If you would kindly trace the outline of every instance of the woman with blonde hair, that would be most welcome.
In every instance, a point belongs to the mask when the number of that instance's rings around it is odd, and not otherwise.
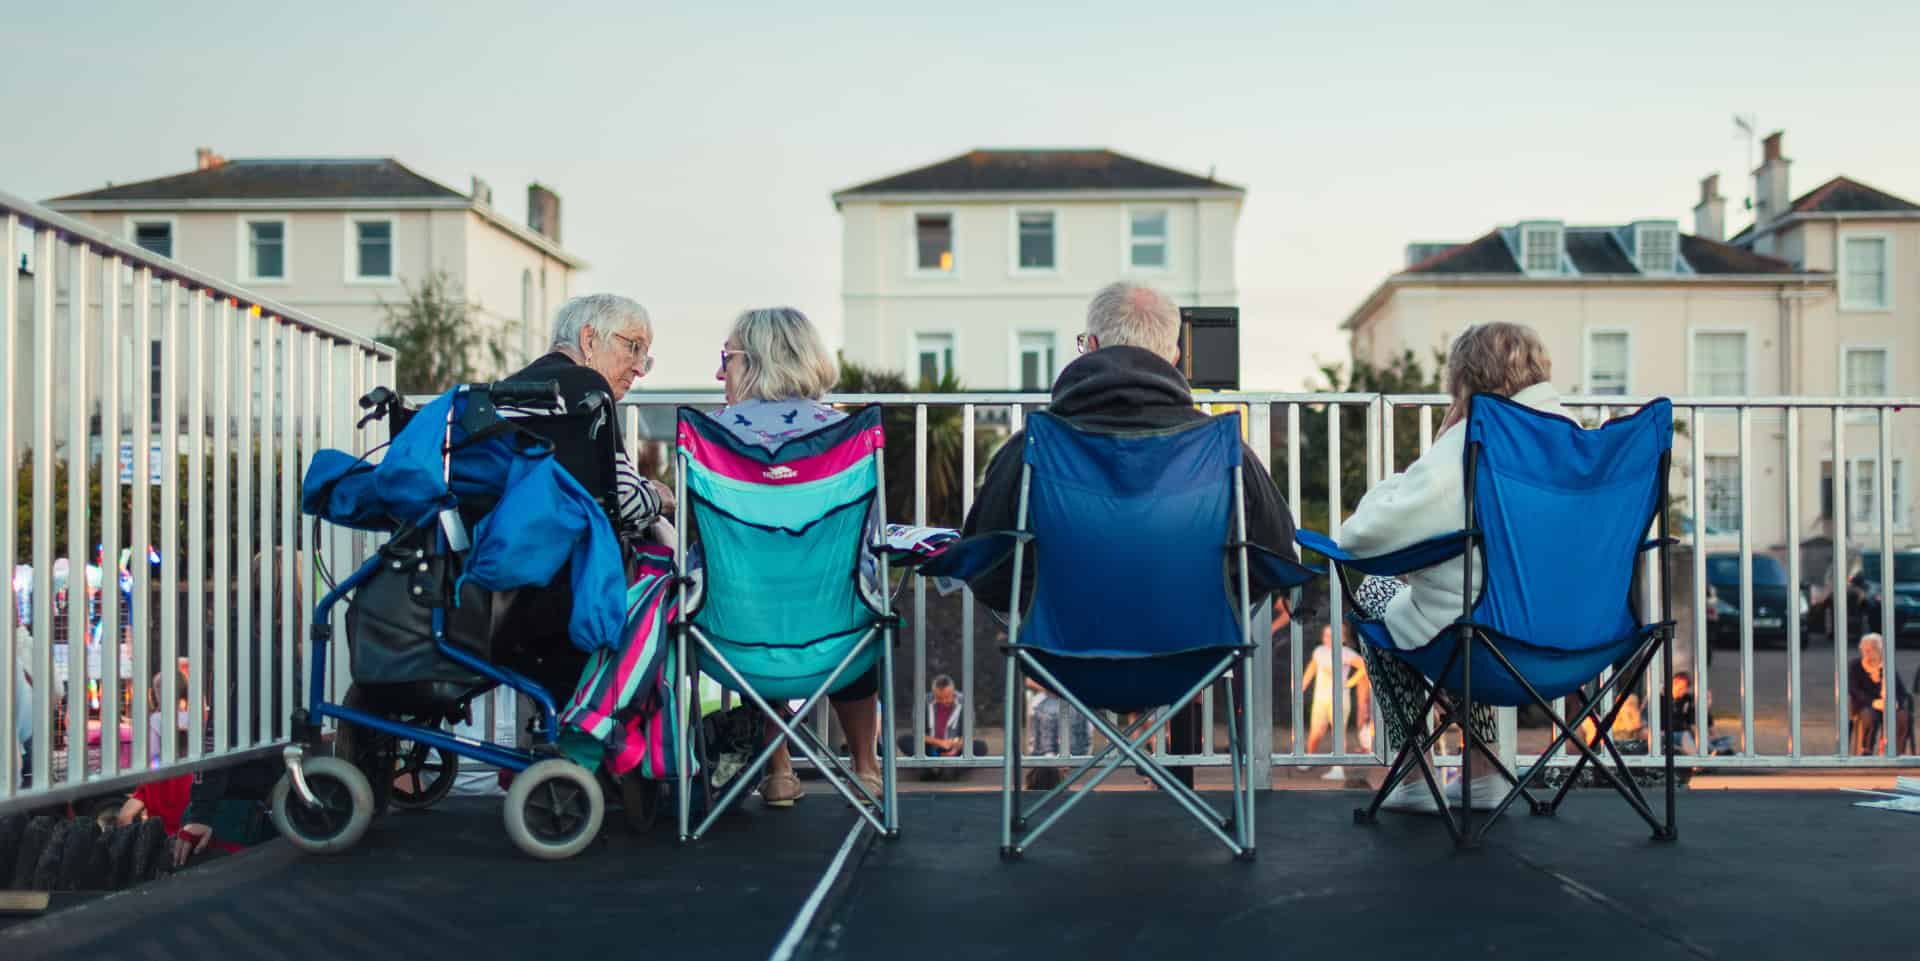
[[[1429,450],[1401,473],[1386,478],[1367,493],[1340,529],[1339,547],[1362,557],[1390,553],[1459,529],[1465,517],[1466,496],[1462,473],[1466,432],[1460,426],[1467,416],[1473,394],[1494,394],[1543,412],[1567,416],[1550,381],[1553,366],[1544,344],[1531,328],[1511,323],[1488,323],[1467,328],[1451,344],[1443,375],[1453,402]],[[1406,574],[1405,579],[1366,577],[1354,591],[1362,614],[1385,621],[1396,646],[1409,651],[1426,645],[1461,613],[1464,557]],[[1420,730],[1415,714],[1424,704],[1423,686],[1416,670],[1363,644],[1378,717],[1384,726],[1389,752],[1394,753]],[[1437,812],[1431,794],[1418,777],[1404,780],[1382,805],[1389,810]],[[1490,808],[1505,794],[1506,782],[1496,772],[1474,780],[1474,806]],[[1478,737],[1492,748],[1496,735],[1493,710],[1477,704],[1470,721]],[[1449,782],[1448,793],[1457,800],[1460,785]],[[1476,583],[1483,582],[1475,552]]]
[[[717,379],[725,383],[727,406],[714,416],[740,441],[771,450],[846,418],[846,414],[821,401],[838,381],[838,367],[815,327],[804,314],[790,306],[750,310],[737,317],[721,350]],[[855,775],[875,797],[881,795],[882,781],[877,755],[879,670],[877,666],[828,696],[845,735]],[[759,790],[766,805],[787,808],[806,794],[794,773],[785,743],[771,758]]]

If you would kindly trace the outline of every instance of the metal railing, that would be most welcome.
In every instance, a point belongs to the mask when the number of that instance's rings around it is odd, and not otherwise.
[[[1890,573],[1898,550],[1911,546],[1903,455],[1920,435],[1920,415],[1906,413],[1920,398],[1678,398],[1671,493],[1682,568],[1676,575],[1677,661],[1690,667],[1696,712],[1679,763],[1690,768],[1920,767],[1911,743],[1889,736],[1869,754],[1853,754],[1848,676],[1858,629],[1826,632],[1833,674],[1810,668],[1798,605],[1802,580],[1832,581],[1833,623],[1850,625],[1846,572],[1863,549],[1876,551]],[[1238,393],[1198,397],[1202,409],[1244,411],[1248,442],[1269,468],[1299,523],[1307,509],[1337,537],[1340,520],[1367,490],[1429,449],[1450,399],[1443,395]],[[833,403],[878,403],[898,410],[889,426],[889,445],[911,444],[911,498],[898,522],[958,527],[990,452],[976,441],[1019,431],[1025,411],[1046,406],[1044,393],[833,395]],[[1292,619],[1255,658],[1255,777],[1263,783],[1272,766],[1384,764],[1383,725],[1375,725],[1376,743],[1355,745],[1346,698],[1334,698],[1329,744],[1309,752],[1310,694],[1298,686],[1312,647],[1307,632],[1330,623],[1337,638],[1345,634],[1338,585],[1324,580],[1308,587],[1317,616]],[[980,638],[996,624],[967,597],[930,612],[927,584],[911,577],[899,585],[909,622],[903,659],[913,696],[884,736],[906,736],[905,767],[997,766],[1000,750],[975,751],[976,735],[998,731],[979,722],[998,715],[982,700],[969,700],[962,717],[960,757],[927,757],[920,735],[928,729],[929,632],[957,632],[958,644],[940,667],[968,695],[999,690],[982,679],[1002,669],[996,638]],[[1885,637],[1881,731],[1900,729],[1895,694],[1902,609],[1895,579],[1887,579],[1873,629]],[[630,447],[671,443],[671,433],[642,436],[642,409],[722,405],[718,393],[635,392],[623,404]],[[1628,763],[1657,764],[1663,732],[1673,730],[1656,687],[1639,689],[1647,754]],[[1638,408],[1652,397],[1570,396],[1562,402],[1588,425]],[[1224,766],[1211,691],[1203,701],[1199,755],[1158,754],[1174,763]],[[1501,742],[1508,752],[1546,746],[1544,728],[1522,729],[1513,709],[1501,710]],[[929,512],[930,481],[943,469],[960,494],[946,517]],[[1812,502],[1803,476],[1823,459],[1837,465],[1833,490]],[[1709,588],[1708,561],[1736,565],[1734,597],[1719,596]],[[1779,555],[1786,584],[1756,584],[1755,556]],[[1785,587],[1787,610],[1756,615],[1757,592]],[[957,410],[959,442],[932,436],[930,421]],[[1817,571],[1805,564],[1805,544],[1827,540],[1833,547]],[[1868,466],[1847,459],[1862,434],[1871,435]],[[1779,654],[1759,650],[1755,640],[1779,636],[1787,642]],[[1657,572],[1647,572],[1643,594],[1652,618]],[[1025,766],[1068,765],[1073,757],[1027,758]],[[1710,660],[1715,638],[1735,649]],[[1871,520],[1870,543],[1850,522]],[[931,450],[959,450],[932,464]],[[1831,679],[1830,697],[1809,697]],[[1549,763],[1572,764],[1571,748]],[[1757,422],[1768,427],[1762,443],[1753,437]],[[830,722],[824,709],[815,720],[824,733]],[[1066,751],[1069,732],[1061,729],[1057,742]],[[1769,696],[1784,683],[1785,698]]]
[[[362,449],[352,401],[372,385],[391,380],[393,355],[387,348],[17,197],[0,192],[0,259],[9,281],[0,298],[0,369],[7,383],[6,414],[0,418],[0,555],[12,565],[29,539],[31,603],[20,613],[12,576],[0,584],[10,630],[0,650],[0,813],[114,791],[159,776],[230,764],[277,749],[287,741],[289,716],[301,697],[299,651],[315,593],[303,584],[315,546],[344,561],[365,549],[359,538],[335,529],[317,546],[297,517],[298,486],[308,452],[324,447]],[[56,557],[68,557],[71,603],[56,609],[51,575]],[[97,604],[82,603],[86,563],[96,552],[102,563]],[[129,605],[114,581],[122,547],[131,547]],[[15,709],[31,715],[29,751],[16,749]],[[29,701],[17,706],[16,683],[24,678]],[[83,692],[89,675],[100,678],[96,697]],[[62,685],[55,658],[69,662]]]

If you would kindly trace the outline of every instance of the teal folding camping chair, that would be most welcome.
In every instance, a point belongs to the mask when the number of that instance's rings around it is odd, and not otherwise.
[[[898,836],[895,748],[891,736],[879,738],[883,791],[876,798],[805,724],[789,720],[773,703],[803,701],[794,718],[804,718],[823,699],[879,665],[882,731],[890,730],[894,714],[892,648],[899,621],[891,608],[886,555],[878,549],[885,501],[880,407],[867,406],[845,419],[783,444],[774,452],[740,441],[709,414],[680,407],[677,427],[679,615],[672,626],[678,668],[692,682],[703,672],[746,700],[817,768],[829,784],[886,836]],[[753,784],[781,742],[775,738],[738,774],[718,801],[708,798],[704,820],[692,826],[692,737],[680,737],[678,775],[679,834],[683,842],[699,838]],[[677,699],[676,731],[689,731],[687,697]]]

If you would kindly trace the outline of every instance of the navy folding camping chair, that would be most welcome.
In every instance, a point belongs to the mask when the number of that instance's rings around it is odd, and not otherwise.
[[[1236,694],[1250,705],[1253,690],[1249,656],[1257,647],[1252,620],[1256,599],[1305,583],[1314,572],[1247,541],[1239,416],[1230,414],[1167,430],[1115,433],[1090,432],[1046,413],[1035,413],[1027,423],[1016,530],[977,534],[923,565],[922,574],[966,578],[1011,561],[1014,585],[1032,564],[1031,599],[1007,612],[1008,628],[1001,854],[1016,858],[1124,762],[1131,761],[1240,858],[1252,858],[1254,845],[1249,718],[1256,712],[1234,710]],[[1223,815],[1174,777],[1142,747],[1181,710],[1235,666],[1242,667],[1227,687],[1232,809]],[[1029,673],[1101,731],[1109,744],[1028,808],[1021,799],[1022,677]],[[1124,731],[1107,722],[1099,710],[1140,714]],[[1086,787],[1053,804],[1091,771]]]
[[[1426,704],[1410,716],[1419,733],[1402,746],[1370,807],[1355,810],[1356,823],[1373,823],[1385,797],[1416,769],[1425,780],[1457,845],[1472,846],[1510,805],[1524,796],[1533,815],[1552,815],[1589,765],[1653,828],[1656,840],[1675,839],[1672,744],[1665,744],[1665,821],[1655,816],[1609,733],[1626,697],[1639,684],[1656,654],[1670,650],[1673,633],[1668,575],[1667,480],[1673,430],[1671,404],[1664,398],[1595,429],[1489,394],[1471,398],[1463,467],[1466,505],[1463,529],[1389,554],[1361,559],[1341,550],[1324,535],[1302,531],[1299,542],[1336,562],[1348,600],[1348,621],[1366,643],[1413,666],[1426,682]],[[1472,547],[1483,563],[1465,565],[1462,615],[1420,648],[1400,649],[1382,621],[1360,616],[1349,575],[1396,576],[1456,558]],[[1475,705],[1536,706],[1547,714],[1557,736],[1523,777],[1516,777],[1474,733],[1469,719]],[[1450,726],[1461,729],[1461,817],[1455,821],[1426,755]],[[1471,827],[1473,762],[1478,753],[1513,787],[1476,831]],[[1649,549],[1659,551],[1659,618],[1645,622],[1634,609],[1640,560]],[[1531,795],[1550,758],[1570,743],[1579,753],[1572,771],[1550,803]],[[1563,718],[1552,702],[1600,682],[1572,718]],[[1661,718],[1671,718],[1672,659],[1665,655]],[[1575,733],[1589,719],[1598,725],[1591,745]],[[1437,710],[1440,722],[1428,732],[1425,718]],[[1601,683],[1605,670],[1620,667]]]

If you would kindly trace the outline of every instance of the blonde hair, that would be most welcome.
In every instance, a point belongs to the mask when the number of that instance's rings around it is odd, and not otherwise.
[[[1550,381],[1552,374],[1551,359],[1542,341],[1532,328],[1512,323],[1496,322],[1470,326],[1453,341],[1447,358],[1445,373],[1448,391],[1455,401],[1464,401],[1477,392],[1509,397],[1533,385]]]
[[[736,319],[729,337],[745,355],[743,380],[739,387],[739,398],[775,401],[799,398],[820,399],[833,388],[838,379],[838,368],[815,327],[803,313],[789,306],[748,310]]]

